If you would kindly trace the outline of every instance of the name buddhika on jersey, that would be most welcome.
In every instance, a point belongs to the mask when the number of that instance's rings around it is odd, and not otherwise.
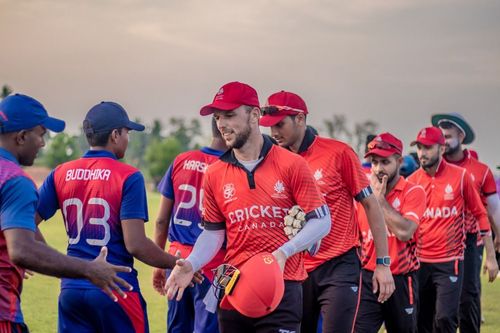
[[[82,169],[70,169],[66,171],[65,177],[65,181],[80,180],[88,181],[91,180],[101,180],[108,181],[111,175],[111,170],[107,169]]]

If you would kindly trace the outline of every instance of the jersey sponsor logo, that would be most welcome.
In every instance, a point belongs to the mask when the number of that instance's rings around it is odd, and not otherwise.
[[[208,164],[207,163],[195,160],[185,160],[183,166],[183,170],[195,171],[203,173],[205,173],[207,168],[208,168]]]
[[[226,199],[224,203],[235,200],[237,198],[234,198],[236,190],[235,191],[235,187],[233,183],[228,183],[223,186],[223,195],[225,199]]]
[[[425,218],[447,218],[455,216],[458,216],[458,212],[457,207],[454,206],[450,207],[429,207],[425,210],[424,215]]]
[[[401,203],[399,199],[400,198],[394,198],[396,199],[392,202],[392,206],[395,210],[399,211],[401,204]]]
[[[88,181],[89,180],[103,180],[108,181],[111,174],[111,170],[107,169],[82,169],[78,168],[76,169],[70,169],[66,171],[65,181],[80,180]]]
[[[273,188],[275,192],[275,193],[271,195],[274,198],[282,198],[284,199],[288,197],[286,196],[288,195],[284,194],[285,190],[285,186],[283,182],[284,181],[278,180],[275,184]]]
[[[456,283],[458,279],[458,277],[456,276],[449,276],[449,278],[452,283]]]
[[[453,189],[451,185],[449,184],[448,183],[445,189],[444,200],[453,200],[454,198]]]
[[[253,205],[251,206],[229,212],[228,216],[232,224],[241,222],[246,220],[253,219],[259,219],[263,218],[270,219],[278,219],[282,220],[287,213],[289,209],[276,206]]]
[[[358,291],[358,286],[351,286],[350,289],[355,293],[359,292]]]
[[[316,181],[318,181],[323,178],[322,169],[320,168],[321,169],[317,169],[314,174],[314,177]]]

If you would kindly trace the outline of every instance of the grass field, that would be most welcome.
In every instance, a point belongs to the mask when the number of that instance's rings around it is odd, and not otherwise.
[[[26,321],[32,333],[48,333],[57,331],[57,300],[59,292],[59,280],[41,275],[36,275],[25,282],[22,298],[22,305]],[[151,333],[162,333],[166,331],[166,301],[151,288],[151,268],[137,261],[135,266],[139,273],[139,279],[142,292],[147,302],[150,328]],[[483,311],[486,322],[482,327],[482,333],[500,332],[500,280],[492,284],[486,283],[483,278]],[[64,252],[67,242],[63,224],[59,213],[50,221],[42,224],[41,229],[48,243],[59,250]],[[146,226],[148,235],[152,236],[154,221],[156,217],[159,200],[159,195],[150,193],[148,197],[150,205],[150,222]]]

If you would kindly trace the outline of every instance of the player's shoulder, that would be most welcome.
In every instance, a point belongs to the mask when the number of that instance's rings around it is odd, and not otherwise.
[[[344,142],[333,138],[324,137],[320,136],[316,136],[316,138],[313,144],[323,147],[333,148],[343,150],[352,150],[351,146]]]
[[[270,149],[268,155],[266,158],[270,157],[279,162],[280,166],[292,166],[297,164],[295,163],[307,163],[302,156],[278,145],[273,145]]]
[[[422,185],[416,183],[409,179],[405,179],[405,186],[404,191],[405,195],[408,195],[409,193],[424,194],[425,196],[425,191]]]

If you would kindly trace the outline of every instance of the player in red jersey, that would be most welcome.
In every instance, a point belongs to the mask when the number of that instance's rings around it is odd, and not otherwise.
[[[376,257],[372,234],[363,207],[358,204],[359,220],[363,243],[363,284],[360,307],[356,322],[355,332],[378,332],[383,322],[388,333],[412,333],[417,331],[417,317],[418,289],[416,272],[419,267],[419,263],[416,255],[416,241],[418,225],[425,209],[425,193],[422,187],[407,181],[400,174],[400,167],[403,162],[402,152],[404,147],[401,141],[389,133],[381,133],[368,146],[368,150],[364,157],[370,159],[372,172],[370,178],[373,191],[383,211],[387,228],[389,252],[391,259],[391,269],[396,285],[395,293],[384,303],[379,303],[371,290],[371,282],[376,263]]]
[[[463,277],[463,263],[465,242],[465,223],[464,216],[468,209],[481,224],[488,225],[487,214],[470,176],[465,169],[447,163],[442,156],[445,149],[445,139],[440,129],[435,127],[428,127],[421,130],[412,145],[417,145],[417,152],[422,166],[407,179],[422,186],[426,193],[426,209],[420,224],[417,246],[417,254],[421,263],[421,267],[418,273],[419,285],[419,307],[418,332],[456,332],[458,325],[458,314]]]
[[[270,127],[272,136],[281,146],[305,158],[313,172],[316,183],[325,198],[331,213],[331,231],[321,242],[319,252],[314,256],[306,255],[306,266],[309,276],[303,286],[304,292],[304,316],[301,331],[306,332],[315,332],[320,311],[323,319],[323,332],[349,332],[353,330],[360,297],[361,267],[358,251],[360,244],[359,228],[355,205],[355,201],[361,202],[366,211],[374,239],[377,257],[377,266],[374,273],[372,291],[378,294],[378,301],[383,302],[387,300],[394,290],[394,282],[390,270],[390,259],[388,255],[386,231],[382,213],[369,185],[368,179],[361,167],[358,157],[348,145],[339,141],[314,135],[306,126],[307,106],[300,96],[290,92],[282,91],[269,96],[266,107],[262,108],[263,115],[259,124]]]
[[[192,251],[193,246],[202,231],[201,218],[201,208],[203,195],[202,182],[206,169],[220,157],[227,148],[214,119],[212,119],[212,141],[210,146],[182,153],[176,157],[158,186],[158,190],[161,194],[159,213],[156,221],[154,241],[161,248],[165,248],[168,234],[169,243],[169,253],[174,254],[179,251],[182,258],[186,258]],[[222,264],[226,249],[221,249],[214,259],[202,269],[205,279],[201,284],[189,289],[185,292],[181,301],[168,300],[167,332],[178,333],[218,333],[217,316],[207,310],[203,301],[213,281],[213,275],[212,270]],[[166,278],[165,269],[153,269],[153,285],[156,291],[163,295]]]
[[[28,332],[21,309],[21,293],[25,268],[44,274],[60,277],[85,278],[104,290],[111,297],[115,298],[112,292],[119,284],[128,289],[130,285],[116,275],[117,272],[131,272],[129,267],[111,265],[105,262],[107,250],[102,248],[96,260],[88,261],[65,256],[35,239],[35,235],[38,231],[35,224],[35,214],[38,198],[36,187],[31,178],[22,170],[21,165],[28,166],[32,165],[39,150],[45,145],[44,136],[48,130],[62,132],[65,126],[64,121],[50,117],[41,103],[26,95],[16,94],[6,97],[0,104],[0,332],[13,332],[24,333]]]
[[[201,267],[215,255],[227,236],[227,251],[225,262],[239,268],[250,258],[261,252],[272,252],[282,268],[285,285],[284,296],[275,311],[263,317],[249,318],[230,308],[219,308],[219,324],[222,332],[280,332],[299,331],[302,314],[302,282],[307,275],[304,263],[304,251],[327,234],[330,228],[330,218],[328,209],[314,182],[311,172],[303,158],[273,144],[269,138],[261,134],[259,128],[260,109],[256,91],[247,84],[232,82],[223,86],[216,95],[212,104],[203,107],[200,112],[203,116],[214,113],[218,128],[230,149],[216,162],[207,169],[204,182],[203,218],[205,229],[197,240],[192,253],[186,260],[180,260],[167,281],[168,295],[172,299],[178,290],[177,300],[181,298],[193,272]],[[295,237],[289,240],[283,229],[283,219],[293,205],[300,205],[306,214],[307,223]]]
[[[481,316],[481,305],[480,301],[481,287],[480,274],[484,246],[486,249],[486,257],[484,270],[488,272],[490,281],[494,280],[498,272],[498,266],[496,262],[494,247],[488,225],[479,225],[472,213],[466,212],[466,246],[464,256],[464,278],[460,304],[460,333],[480,332]],[[495,181],[492,172],[488,166],[474,158],[472,152],[462,148],[462,144],[469,144],[474,140],[474,134],[472,129],[462,116],[456,113],[449,114],[437,114],[432,117],[433,126],[439,126],[445,136],[445,151],[443,155],[447,162],[465,168],[471,176],[474,186],[480,195],[482,202],[486,207],[490,217],[491,226],[500,226],[500,203],[496,191]]]

